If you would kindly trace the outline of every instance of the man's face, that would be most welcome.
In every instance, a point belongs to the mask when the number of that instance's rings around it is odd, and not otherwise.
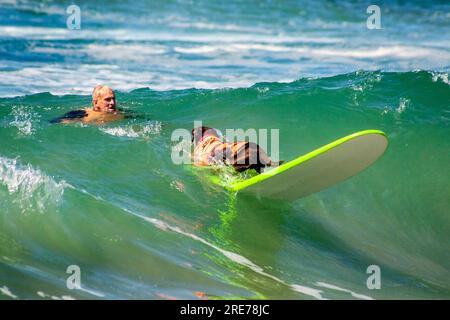
[[[97,100],[94,101],[94,109],[95,111],[104,112],[112,112],[116,111],[116,101],[114,92],[110,89],[106,89],[108,90],[101,91],[99,95]]]

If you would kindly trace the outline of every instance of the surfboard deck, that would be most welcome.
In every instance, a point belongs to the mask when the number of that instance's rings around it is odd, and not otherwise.
[[[385,151],[388,145],[388,140],[385,133],[379,130],[365,130],[341,138],[286,163],[245,180],[233,183],[225,188],[239,193],[252,194],[262,198],[280,199],[293,201],[332,186],[359,173],[378,159]]]

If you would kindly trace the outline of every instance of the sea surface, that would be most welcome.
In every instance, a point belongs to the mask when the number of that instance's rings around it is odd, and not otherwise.
[[[450,82],[450,4],[446,1],[381,1],[381,30],[366,28],[368,1],[76,1],[81,10],[81,30],[69,30],[66,25],[68,1],[0,1],[0,299],[450,299]],[[390,140],[386,153],[369,169],[335,186],[291,203],[236,195],[210,182],[203,172],[173,162],[171,156],[178,144],[170,138],[176,129],[192,129],[195,120],[224,131],[230,128],[279,130],[280,158],[287,161],[346,135],[365,129],[382,129]],[[91,89],[100,82],[115,88],[119,107],[141,116],[103,125],[54,125],[48,121],[69,111],[91,105]],[[369,289],[370,267],[377,266],[381,273],[380,289]],[[66,285],[75,268],[79,268],[81,288],[71,290]]]

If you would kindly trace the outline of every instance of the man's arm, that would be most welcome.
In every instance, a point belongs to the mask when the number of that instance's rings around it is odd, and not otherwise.
[[[67,123],[80,121],[89,114],[84,110],[74,110],[67,113],[60,117],[50,120],[50,123],[54,124],[59,123]]]

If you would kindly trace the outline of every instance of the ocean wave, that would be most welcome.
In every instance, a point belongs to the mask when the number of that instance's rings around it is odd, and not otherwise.
[[[283,280],[264,271],[264,269],[240,254],[223,249],[194,234],[185,231],[177,226],[173,226],[161,220],[144,216],[133,212],[127,209],[123,209],[127,212],[152,224],[157,228],[163,231],[168,231],[183,235],[188,237],[216,250],[232,261],[240,265],[244,266],[261,275],[271,279],[281,284],[291,287],[291,289],[298,292],[315,298],[321,300],[326,299],[321,295],[322,291],[312,288],[296,284],[289,284],[284,281]]]
[[[63,28],[0,26],[0,33],[8,37],[41,40],[63,40],[72,39],[95,40],[108,39],[118,41],[144,41],[184,43],[185,46],[174,46],[175,52],[186,53],[209,53],[218,51],[229,52],[247,52],[251,50],[274,52],[288,52],[316,57],[322,57],[375,58],[389,57],[406,59],[426,57],[439,57],[440,61],[448,61],[450,56],[446,47],[438,48],[410,44],[406,45],[393,45],[377,46],[369,44],[352,48],[335,46],[346,43],[339,38],[275,35],[216,33],[212,34],[203,33],[197,34],[181,34],[162,32],[149,33],[137,30],[132,32],[126,29],[92,31],[88,30],[80,30],[76,32]],[[133,54],[137,54],[141,57],[156,54],[162,54],[170,52],[170,48],[159,44],[138,43],[140,44],[89,44],[85,46],[59,49],[51,48],[32,48],[32,51],[51,52],[62,50],[75,52],[79,50],[94,56],[100,55],[106,59],[112,53],[114,58],[121,57],[132,60]],[[311,44],[318,44],[327,45],[324,47],[316,47]],[[202,46],[192,46],[201,42]]]
[[[257,42],[268,43],[315,43],[328,44],[345,43],[343,39],[339,38],[325,37],[321,36],[315,37],[311,36],[281,35],[277,34],[271,35],[255,33],[242,33],[238,34],[230,32],[219,32],[215,33],[207,32],[202,32],[194,34],[176,33],[166,31],[150,32],[143,30],[116,29],[110,30],[93,30],[85,29],[75,30],[70,30],[66,28],[48,27],[14,26],[0,26],[0,33],[4,37],[21,38],[37,40],[72,40],[76,39],[91,40],[101,40],[106,39],[118,41],[154,41],[204,43],[234,43],[238,42],[245,43],[253,43]]]
[[[211,30],[218,31],[227,31],[246,32],[256,33],[255,32],[266,34],[270,34],[270,31],[266,29],[253,27],[227,23],[223,24],[208,22],[183,21],[172,21],[163,21],[167,24],[172,27],[180,28],[185,29]]]
[[[143,124],[131,124],[117,127],[101,128],[99,129],[103,132],[110,135],[119,137],[136,138],[148,138],[152,135],[160,133],[162,128],[162,123],[158,121],[148,121]]]
[[[122,45],[118,44],[110,45],[104,45],[90,44],[80,49],[80,52],[84,52],[94,58],[99,59],[114,60],[129,61],[146,62],[151,57],[155,55],[159,55],[167,53],[170,49],[169,47],[161,45],[152,44],[140,45],[136,44]]]
[[[449,73],[441,72],[431,72],[432,76],[433,83],[434,82],[441,81],[446,84],[450,85],[448,74]]]
[[[357,70],[392,70],[385,60],[396,60],[394,71],[411,70],[411,64],[416,68],[433,70],[436,66],[450,60],[450,53],[444,49],[410,45],[386,46],[369,46],[350,48],[329,45],[317,47],[303,44],[273,43],[248,39],[244,41],[237,39],[227,43],[220,42],[200,43],[196,42],[180,43],[135,43],[125,44],[119,43],[103,44],[97,43],[54,46],[43,43],[38,43],[28,49],[29,54],[44,58],[44,61],[31,64],[23,62],[14,66],[13,70],[0,71],[0,96],[14,96],[48,91],[54,94],[88,94],[97,83],[106,83],[116,89],[127,91],[148,86],[155,90],[175,90],[192,88],[205,89],[232,88],[247,87],[260,82],[288,82],[315,74],[318,69],[323,70],[325,76],[348,73]],[[433,79],[449,84],[447,73],[435,73]],[[57,62],[60,57],[68,56],[72,58],[65,62]],[[47,55],[57,60],[51,64],[46,63]],[[295,63],[305,59],[306,64]]]
[[[268,43],[234,43],[226,46],[220,45],[205,45],[193,47],[173,47],[176,52],[192,54],[207,54],[220,51],[227,52],[241,52],[246,53],[250,51],[265,51],[275,53],[294,53],[301,56],[298,57],[307,56],[310,58],[319,57],[325,57],[362,58],[381,58],[385,57],[408,58],[415,58],[426,57],[432,55],[444,55],[445,58],[449,58],[450,54],[445,50],[418,47],[404,46],[387,46],[383,47],[359,48],[348,49],[332,47],[316,48],[303,45],[292,46],[280,45],[276,45]]]
[[[43,213],[49,205],[56,205],[61,201],[65,187],[69,186],[65,181],[57,182],[38,169],[33,168],[30,164],[26,165],[21,164],[17,159],[11,159],[0,156],[0,184],[6,186],[10,195],[14,196],[13,202],[18,205],[23,214],[33,209]]]
[[[16,106],[12,108],[11,115],[15,119],[9,123],[9,127],[17,127],[20,136],[29,136],[34,134],[36,130],[35,123],[39,120],[41,116],[37,112],[33,111],[31,107],[27,106]]]
[[[63,15],[65,12],[65,8],[50,3],[46,1],[44,2],[38,2],[23,0],[2,0],[0,5],[12,6],[17,9],[29,12],[32,12],[41,15],[43,14],[48,15]]]
[[[261,267],[242,255],[223,249],[212,243],[192,233],[182,230],[180,227],[171,225],[164,221],[154,218],[144,216],[126,209],[123,209],[127,212],[150,223],[155,227],[164,232],[173,232],[188,237],[201,243],[217,251],[235,263],[250,269],[256,273],[268,278],[282,285],[284,285],[299,293],[312,297],[319,300],[327,300],[324,296],[324,291],[312,287],[296,284],[291,284],[267,272]],[[374,300],[371,297],[356,293],[350,290],[342,288],[322,282],[317,282],[315,285],[329,289],[337,290],[343,292],[348,293],[354,298],[366,300]]]
[[[113,88],[126,91],[135,89],[138,87],[148,87],[151,80],[157,76],[157,72],[148,71],[136,71],[122,70],[118,72],[118,66],[106,64],[91,65],[87,64],[75,65],[70,66],[61,64],[55,64],[51,66],[32,66],[23,68],[14,72],[0,72],[0,87],[13,87],[14,89],[1,94],[3,96],[12,96],[43,92],[50,92],[53,94],[90,94],[93,88],[99,83],[107,83]],[[171,83],[181,82],[181,79],[174,79],[168,76],[167,80],[163,78],[161,86],[156,89],[164,90],[169,89]]]
[[[91,94],[93,88],[99,83],[106,83],[114,89],[122,91],[130,91],[139,88],[150,87],[154,90],[162,91],[171,90],[180,90],[192,88],[207,89],[213,89],[229,87],[247,87],[255,83],[258,79],[248,74],[240,75],[222,75],[209,81],[196,79],[199,75],[195,71],[191,73],[185,72],[182,76],[171,72],[160,72],[153,70],[122,70],[118,73],[116,65],[84,65],[56,65],[51,68],[47,67],[27,67],[14,72],[0,72],[0,97],[11,97],[20,96],[42,92],[49,92],[55,95],[78,94]],[[284,81],[293,81],[294,77]]]
[[[399,105],[396,109],[395,111],[399,114],[403,113],[409,106],[410,102],[410,99],[404,98],[400,98]]]

